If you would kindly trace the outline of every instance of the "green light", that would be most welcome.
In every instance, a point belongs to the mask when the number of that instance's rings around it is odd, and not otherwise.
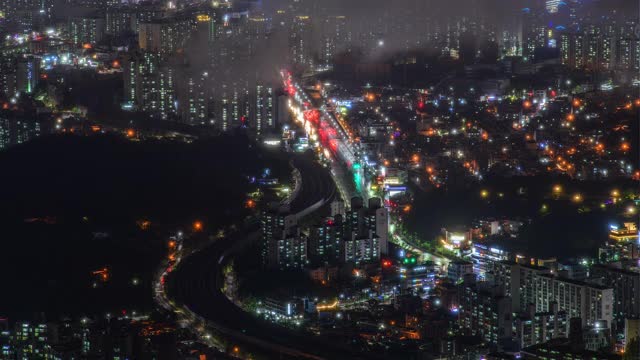
[[[353,176],[353,179],[355,184],[356,190],[358,193],[362,193],[362,181],[359,172],[355,172]]]
[[[352,166],[352,167],[354,170],[358,170],[361,169],[361,165],[358,163],[354,163]]]

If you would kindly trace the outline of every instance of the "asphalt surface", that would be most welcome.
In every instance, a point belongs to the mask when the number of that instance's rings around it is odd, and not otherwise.
[[[299,170],[301,177],[301,188],[295,199],[290,204],[292,213],[299,213],[320,201],[331,202],[337,195],[337,189],[329,171],[318,163],[301,157],[295,157],[292,164]]]

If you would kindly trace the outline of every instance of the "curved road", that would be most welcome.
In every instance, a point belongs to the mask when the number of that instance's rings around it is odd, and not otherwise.
[[[335,198],[337,191],[335,184],[328,170],[316,162],[305,158],[301,156],[296,156],[293,160],[293,165],[299,172],[301,176],[301,187],[297,195],[291,202],[291,212],[295,214],[303,213],[309,210],[313,210],[314,205],[324,205],[330,202]]]
[[[207,247],[183,259],[178,267],[166,277],[166,288],[171,298],[184,306],[199,319],[205,322],[207,328],[240,346],[248,345],[271,358],[288,359],[369,359],[377,357],[370,354],[365,354],[321,337],[303,334],[278,326],[249,314],[232,303],[221,291],[224,281],[222,268],[227,259],[240,252],[260,238],[258,225],[253,225],[230,237],[218,240]],[[294,164],[299,170],[302,178],[301,190],[291,204],[292,209],[298,213],[321,202],[324,206],[336,196],[335,185],[327,170],[315,162],[297,158]]]

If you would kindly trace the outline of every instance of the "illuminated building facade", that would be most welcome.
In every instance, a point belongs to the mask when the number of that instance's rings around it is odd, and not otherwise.
[[[546,0],[546,10],[550,13],[557,13],[559,9],[559,6],[562,1],[563,0]]]
[[[625,318],[633,318],[640,317],[640,268],[637,267],[625,269],[611,265],[606,265],[598,264],[591,267],[591,277],[599,281],[599,283],[613,288],[614,294],[613,314],[615,323],[609,325],[615,329],[623,329]]]
[[[512,312],[510,299],[500,294],[499,289],[485,286],[487,284],[471,282],[460,285],[460,302],[458,323],[463,334],[471,335],[480,337],[485,344],[497,344],[499,340],[511,337],[512,329]]]
[[[118,36],[133,32],[137,30],[135,27],[135,12],[133,8],[127,7],[111,7],[106,10],[105,21],[105,33],[114,36]]]
[[[378,261],[386,248],[388,233],[388,214],[386,209],[382,207],[380,199],[376,198],[370,199],[368,208],[364,206],[362,198],[356,197],[351,200],[351,209],[345,211],[343,202],[336,202],[332,204],[332,212],[335,216],[325,219],[322,223],[312,227],[310,233],[310,258],[319,265],[326,263],[334,264],[339,263],[353,263],[358,265]]]
[[[8,116],[0,115],[0,150],[1,150],[10,146],[23,143],[33,139],[39,136],[43,135],[45,129],[41,122],[35,119],[24,117]]]
[[[322,26],[322,40],[321,61],[323,66],[329,66],[332,62],[334,58],[339,52],[346,51],[352,40],[351,37],[351,33],[347,26],[347,16],[339,15],[325,17]]]
[[[155,117],[165,120],[172,118],[176,114],[175,103],[176,78],[175,67],[163,60],[159,53],[145,52],[140,53],[135,53],[126,58],[123,65],[125,92],[124,100],[126,105],[148,113]]]
[[[313,25],[310,16],[304,15],[300,15],[293,18],[292,28],[289,34],[289,43],[291,54],[291,59],[293,63],[301,66],[312,67],[313,65]]]
[[[537,49],[546,48],[548,43],[548,31],[547,24],[543,16],[545,14],[536,9],[532,9],[528,8],[523,10],[522,21],[522,55],[529,60],[533,60]]]
[[[527,347],[547,342],[553,339],[560,338],[565,338],[568,336],[569,324],[569,319],[567,313],[563,311],[558,311],[558,304],[552,304],[550,312],[536,312],[533,306],[529,307],[528,311],[515,317],[513,325],[515,336],[521,348]]]
[[[17,61],[16,72],[16,88],[17,92],[23,92],[29,94],[34,92],[40,78],[40,64],[41,62],[39,58],[32,56],[27,56],[23,57],[19,57]]]
[[[342,215],[339,214],[334,217],[326,219],[323,223],[314,226],[310,229],[309,244],[309,257],[314,263],[321,264],[327,263],[334,264],[339,262],[342,257],[344,233],[345,228]]]
[[[386,208],[382,206],[382,202],[380,198],[369,198],[368,207],[364,207],[363,199],[359,197],[354,197],[351,201],[351,206],[350,210],[346,212],[345,224],[348,230],[344,233],[356,233],[356,237],[366,238],[370,237],[370,233],[375,235],[376,240],[379,246],[378,255],[388,253],[389,214]]]
[[[612,287],[606,287],[563,278],[555,277],[551,275],[540,275],[535,277],[535,304],[537,312],[545,312],[550,311],[552,303],[557,303],[560,309],[567,312],[571,318],[581,318],[583,326],[591,326],[600,320],[605,320],[609,327],[613,323],[614,293]]]
[[[632,222],[623,223],[623,227],[620,227],[613,225],[610,227],[609,238],[612,240],[622,242],[637,242],[639,237],[637,225]]]
[[[473,267],[473,263],[466,261],[454,261],[448,264],[447,271],[447,277],[451,282],[455,284],[461,282],[466,278],[474,274]]]
[[[503,287],[506,296],[511,297],[513,312],[522,312],[527,310],[530,304],[535,304],[535,285],[534,281],[537,276],[551,272],[547,268],[522,264],[510,261],[494,262],[490,273],[486,274],[488,281],[492,282],[497,285]]]
[[[249,127],[253,129],[257,138],[261,137],[266,132],[274,130],[276,126],[276,101],[274,88],[266,83],[256,80],[255,85],[255,90],[251,95],[251,100],[249,118]]]
[[[352,234],[350,239],[345,239],[343,243],[343,255],[344,253],[343,262],[358,265],[375,262],[380,259],[380,242],[378,236],[370,230],[368,236]]]
[[[425,264],[413,265],[403,265],[399,270],[401,283],[403,284],[403,288],[413,288],[427,291],[435,287],[435,277],[436,271],[434,263],[430,262]]]
[[[510,259],[510,253],[498,247],[480,243],[474,243],[472,249],[471,259],[473,263],[473,271],[478,277],[478,279],[482,280],[486,279],[486,274],[492,270],[493,263]]]
[[[267,268],[290,269],[299,269],[303,268],[308,264],[307,253],[307,245],[308,241],[307,237],[300,232],[295,215],[289,215],[284,212],[277,210],[263,212],[261,218],[262,258],[263,266]]]
[[[77,46],[81,46],[85,44],[95,45],[103,39],[105,32],[105,19],[98,16],[88,16],[84,17],[73,17],[69,19],[68,28],[68,33],[72,43]]]
[[[171,54],[183,48],[190,37],[191,32],[195,29],[195,21],[191,18],[164,18],[162,19],[156,19],[149,22],[140,23],[138,35],[139,45],[140,49],[150,52],[156,52],[164,54]]]
[[[187,66],[182,66],[178,72],[179,76],[175,79],[177,91],[177,100],[176,104],[180,122],[191,125],[206,125],[210,124],[210,105],[211,101],[210,82],[211,80],[208,72],[197,72]]]
[[[620,23],[608,18],[601,22],[593,24],[585,24],[581,26],[564,29],[560,32],[559,38],[562,63],[572,68],[586,68],[599,71],[608,71],[615,70],[637,72],[640,68],[639,62],[640,42],[634,31],[637,21]]]
[[[308,242],[307,237],[299,232],[286,236],[282,239],[277,240],[276,260],[277,267],[281,269],[301,269],[307,266],[308,262],[307,255],[307,244]]]

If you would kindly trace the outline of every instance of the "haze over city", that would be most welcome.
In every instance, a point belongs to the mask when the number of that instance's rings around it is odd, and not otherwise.
[[[148,0],[0,0],[0,245],[0,359],[200,360],[215,359],[563,359],[640,359],[640,2],[635,0]]]

